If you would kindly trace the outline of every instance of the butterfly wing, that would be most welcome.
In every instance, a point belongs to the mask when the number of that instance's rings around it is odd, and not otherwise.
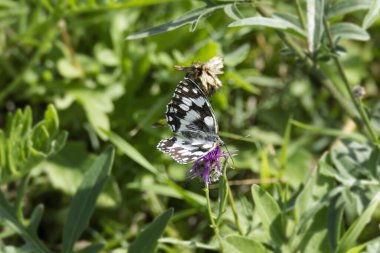
[[[161,151],[168,154],[177,162],[181,164],[186,164],[195,161],[204,156],[211,150],[216,146],[216,143],[200,139],[190,139],[178,137],[172,137],[167,139],[162,140],[158,143],[157,148]]]
[[[210,103],[205,95],[195,82],[185,77],[184,80],[180,81],[169,104],[167,106],[166,117],[167,121],[173,132],[178,133],[184,136],[192,136],[197,133],[201,132],[216,135],[218,134],[218,126],[215,115]]]

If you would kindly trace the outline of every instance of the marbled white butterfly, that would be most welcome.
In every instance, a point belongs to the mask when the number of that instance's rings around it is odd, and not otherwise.
[[[213,109],[207,97],[199,86],[192,80],[188,78],[184,78],[178,85],[171,100],[167,106],[166,115],[167,122],[172,130],[177,136],[162,140],[158,143],[157,148],[161,151],[168,154],[176,161],[181,164],[186,164],[198,160],[207,154],[217,146],[224,145],[218,135],[218,126]]]

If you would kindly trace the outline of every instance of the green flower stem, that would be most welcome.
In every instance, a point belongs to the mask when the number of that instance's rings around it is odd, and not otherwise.
[[[229,204],[230,204],[234,219],[235,223],[236,226],[240,235],[244,235],[243,230],[240,224],[239,218],[236,207],[234,201],[232,193],[229,185],[227,180],[227,191]]]
[[[374,143],[378,143],[378,138],[376,133],[372,127],[369,120],[368,116],[363,107],[361,101],[360,101],[356,98],[354,94],[351,86],[344,71],[342,64],[339,59],[337,55],[333,54],[333,58],[334,62],[338,69],[339,74],[351,99],[360,115],[362,121],[366,127],[369,133],[371,138]],[[331,50],[333,50],[334,46],[334,44],[332,36],[326,19],[324,17],[323,22],[326,34],[328,39],[329,45]]]
[[[217,238],[218,239],[221,251],[223,251],[223,246],[222,239],[220,235],[219,229],[216,223],[215,222],[214,215],[211,208],[211,204],[209,194],[209,189],[207,184],[206,187],[204,189],[207,202],[207,206],[209,218],[211,223],[211,227],[212,227]]]

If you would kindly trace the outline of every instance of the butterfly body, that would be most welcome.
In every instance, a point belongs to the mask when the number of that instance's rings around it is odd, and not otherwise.
[[[184,164],[195,161],[207,154],[217,146],[224,144],[217,134],[219,130],[215,115],[210,103],[202,90],[192,79],[184,78],[178,85],[171,100],[167,106],[166,117],[169,126],[176,136],[163,140],[158,143],[157,148],[163,152],[168,154],[179,163]]]

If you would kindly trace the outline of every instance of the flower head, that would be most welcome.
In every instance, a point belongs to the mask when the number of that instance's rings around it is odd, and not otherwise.
[[[200,61],[193,63],[190,67],[182,66],[175,66],[175,69],[182,70],[186,72],[186,76],[192,80],[197,83],[197,84],[207,96],[212,96],[215,92],[218,89],[222,86],[222,82],[220,80],[217,75],[223,74],[222,70],[224,65],[222,57],[216,56],[205,63],[203,63]]]
[[[207,154],[201,158],[197,160],[194,164],[187,172],[188,176],[192,179],[199,177],[203,180],[206,185],[208,185],[213,182],[217,181],[218,179],[222,174],[219,158],[225,158],[226,160],[226,155],[222,152],[221,147],[217,145],[216,147]]]

